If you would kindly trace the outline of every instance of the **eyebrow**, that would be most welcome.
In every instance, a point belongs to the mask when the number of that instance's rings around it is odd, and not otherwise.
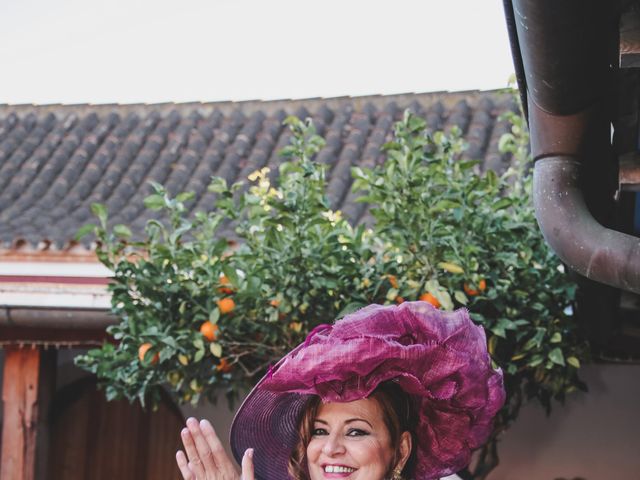
[[[372,429],[373,427],[370,422],[364,419],[360,418],[349,418],[351,419],[347,419],[344,423],[346,424],[358,421],[361,421],[368,424]],[[316,419],[313,421],[327,425],[330,424],[326,421],[321,419]]]

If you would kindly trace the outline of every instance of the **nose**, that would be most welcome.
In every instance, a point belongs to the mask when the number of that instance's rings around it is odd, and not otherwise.
[[[345,448],[340,435],[336,434],[331,434],[327,436],[321,451],[326,455],[329,456],[334,456],[345,452]]]

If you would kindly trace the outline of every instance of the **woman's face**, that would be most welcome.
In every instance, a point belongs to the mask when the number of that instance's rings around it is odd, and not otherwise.
[[[390,469],[394,451],[389,432],[384,422],[382,409],[375,399],[368,398],[347,403],[336,403],[320,404],[313,426],[311,438],[306,451],[309,471],[311,480],[332,479],[364,480],[382,480]]]

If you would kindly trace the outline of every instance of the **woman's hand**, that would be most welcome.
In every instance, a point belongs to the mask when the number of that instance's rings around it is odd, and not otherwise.
[[[184,480],[254,480],[253,449],[245,451],[242,461],[242,469],[241,476],[237,471],[234,463],[228,456],[209,421],[205,420],[198,421],[194,418],[189,418],[186,423],[187,427],[181,431],[181,437],[186,453],[181,450],[176,453],[176,460],[181,473]]]

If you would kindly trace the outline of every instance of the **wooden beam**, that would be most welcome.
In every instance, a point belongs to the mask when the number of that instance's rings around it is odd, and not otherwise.
[[[2,448],[0,459],[0,480],[34,480],[36,467],[36,436],[38,420],[38,389],[40,378],[40,367],[41,353],[40,349],[23,348],[12,346],[5,349],[2,397],[3,403]]]
[[[101,345],[110,339],[105,328],[89,329],[60,329],[36,328],[21,326],[6,327],[2,325],[0,319],[0,348],[5,346],[36,345],[47,347],[63,348],[64,347],[93,347]]]

